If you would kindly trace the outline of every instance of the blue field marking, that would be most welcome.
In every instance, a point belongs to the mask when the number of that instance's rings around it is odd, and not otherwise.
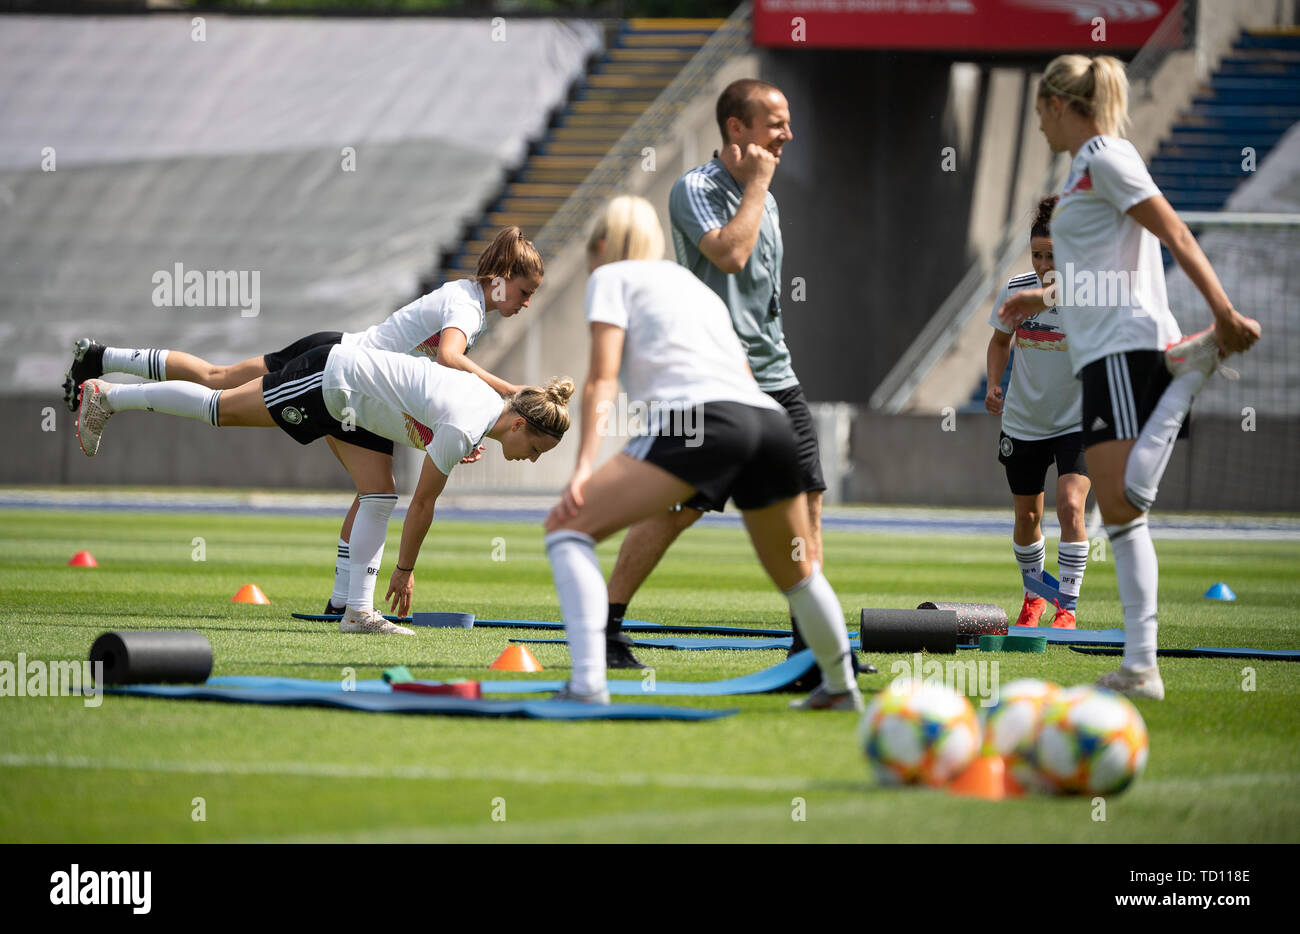
[[[487,717],[520,717],[532,719],[571,721],[600,720],[661,720],[704,721],[732,716],[739,711],[689,709],[637,704],[594,705],[579,702],[480,700],[399,692],[356,692],[199,686],[134,685],[107,689],[110,694],[182,700],[201,700],[288,706],[319,706],[375,713],[411,713]]]
[[[0,491],[0,508],[111,511],[193,512],[321,517],[338,517],[346,511],[347,502],[327,506],[317,501],[295,502],[292,495],[271,503],[266,496],[251,502],[247,497],[186,492],[134,494],[71,492],[6,488]],[[1009,535],[1011,520],[1010,511],[933,508],[876,507],[866,510],[828,506],[821,519],[824,530],[915,535]],[[1300,541],[1300,519],[1288,516],[1222,516],[1169,514],[1156,515],[1151,524],[1152,537],[1276,541]],[[493,497],[494,505],[480,508],[449,503],[439,506],[439,521],[522,522],[541,523],[551,508],[529,503],[512,504],[509,496]],[[730,512],[721,514],[707,513],[698,524],[708,527],[741,527],[740,515]],[[1059,527],[1051,517],[1045,517],[1044,530],[1048,538],[1059,534]],[[400,503],[393,516],[400,519],[406,508]]]

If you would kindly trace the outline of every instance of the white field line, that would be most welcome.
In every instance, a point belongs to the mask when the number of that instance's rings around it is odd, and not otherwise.
[[[812,777],[693,775],[665,773],[609,773],[578,771],[544,771],[504,768],[459,768],[419,765],[375,766],[345,763],[181,761],[148,759],[142,760],[46,755],[0,754],[0,767],[38,767],[68,769],[136,771],[187,774],[262,776],[266,775],[345,779],[393,779],[447,781],[496,781],[529,784],[569,784],[614,787],[660,787],[685,789],[734,790],[769,792],[806,790],[819,784],[820,780]]]
[[[495,781],[531,784],[570,784],[609,787],[662,787],[682,789],[737,790],[771,793],[816,789],[829,791],[841,785],[847,791],[856,783],[827,781],[813,777],[698,775],[663,773],[556,771],[502,768],[457,768],[421,765],[375,766],[349,763],[192,761],[79,757],[75,756],[0,754],[0,767],[35,767],[89,770],[108,770],[192,774],[265,776],[270,775],[341,779],[394,779],[434,781]],[[1300,772],[1264,772],[1139,781],[1135,788],[1145,793],[1300,783]],[[865,774],[861,785],[864,790],[871,785]]]
[[[750,824],[781,824],[792,822],[792,806],[785,798],[766,805],[740,805],[674,810],[663,809],[572,818],[559,818],[542,821],[511,819],[507,810],[507,820],[488,824],[474,823],[356,829],[338,833],[256,836],[229,842],[320,843],[328,842],[441,843],[508,841],[512,842],[549,841],[563,835],[581,839],[649,829],[667,829],[674,833],[690,828],[709,827],[720,824],[729,828]],[[818,824],[863,814],[865,800],[807,804],[807,824],[797,823],[796,827]],[[711,842],[729,842],[725,837]]]

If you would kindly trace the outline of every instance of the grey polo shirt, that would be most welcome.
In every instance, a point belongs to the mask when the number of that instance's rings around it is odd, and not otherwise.
[[[780,297],[783,250],[776,200],[768,191],[756,245],[743,269],[737,274],[725,274],[698,249],[699,240],[708,232],[725,226],[738,211],[744,191],[716,156],[709,162],[685,173],[674,183],[669,200],[671,226],[677,261],[718,294],[728,308],[734,328],[747,350],[748,362],[760,387],[769,393],[798,385],[783,334]]]

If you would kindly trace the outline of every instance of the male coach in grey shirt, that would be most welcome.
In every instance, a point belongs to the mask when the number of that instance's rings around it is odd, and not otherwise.
[[[778,88],[762,81],[747,79],[731,83],[718,98],[716,116],[725,146],[711,161],[684,174],[674,184],[670,197],[670,217],[677,260],[715,291],[728,307],[736,333],[746,347],[749,364],[760,387],[787,409],[795,430],[811,520],[812,540],[805,544],[804,556],[821,565],[821,499],[825,489],[816,434],[806,399],[793,370],[783,334],[780,294],[783,250],[777,205],[769,187],[784,145],[793,139],[787,100]],[[610,668],[640,668],[620,630],[627,604],[679,534],[701,517],[703,511],[721,511],[726,504],[698,495],[679,510],[644,520],[630,529],[622,545],[609,584],[610,605],[607,626],[607,662]],[[795,650],[803,646],[795,628]]]

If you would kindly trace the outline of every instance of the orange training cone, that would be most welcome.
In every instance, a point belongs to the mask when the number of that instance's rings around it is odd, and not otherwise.
[[[257,585],[253,584],[246,584],[239,589],[236,594],[232,597],[230,602],[258,604],[270,604],[270,601]]]
[[[1005,783],[1005,766],[1002,757],[998,755],[980,756],[964,771],[950,782],[947,788],[950,793],[963,796],[976,797],[994,801],[1001,800],[1006,796]]]
[[[545,670],[526,646],[511,643],[488,667],[492,670],[527,672],[536,672]]]
[[[67,563],[69,567],[97,567],[97,561],[89,551],[79,551],[72,556]]]

